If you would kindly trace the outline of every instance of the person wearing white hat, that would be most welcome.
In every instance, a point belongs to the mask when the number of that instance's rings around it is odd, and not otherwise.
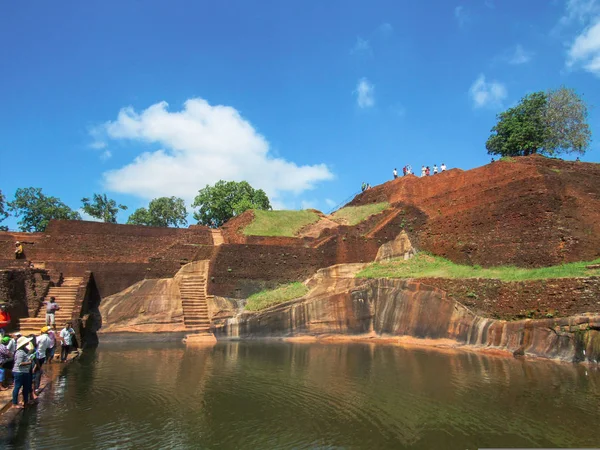
[[[25,347],[31,342],[31,338],[21,336],[17,341],[16,346],[16,350],[14,358],[14,365],[13,370],[14,384],[12,400],[13,405],[18,408],[24,407],[18,404],[18,398],[19,392],[22,387],[24,404],[25,406],[29,402],[29,398],[31,387],[31,383],[30,366],[32,363],[29,358],[28,353]]]

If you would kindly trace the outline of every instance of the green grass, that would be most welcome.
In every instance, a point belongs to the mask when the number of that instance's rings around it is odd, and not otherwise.
[[[265,236],[283,236],[292,237],[303,227],[319,220],[319,215],[313,211],[303,210],[280,210],[274,211],[254,210],[255,219],[243,231],[245,235]]]
[[[514,162],[517,160],[513,157],[509,156],[504,156],[500,158],[499,161],[508,162]]]
[[[258,311],[280,303],[281,303],[304,296],[309,290],[303,283],[296,282],[280,286],[275,289],[262,291],[249,297],[245,307],[246,310],[251,311]]]
[[[530,269],[507,266],[488,268],[482,268],[478,266],[470,266],[455,264],[443,258],[421,253],[410,260],[396,259],[388,261],[372,263],[356,275],[360,278],[426,278],[430,277],[443,278],[476,278],[497,279],[503,281],[516,281],[558,278],[600,276],[600,269],[586,269],[586,265],[599,264],[600,259],[589,262],[578,262],[549,267]]]
[[[360,206],[350,206],[341,209],[332,214],[331,219],[343,225],[355,225],[363,221],[372,215],[380,213],[389,207],[389,203],[385,202],[377,203]]]

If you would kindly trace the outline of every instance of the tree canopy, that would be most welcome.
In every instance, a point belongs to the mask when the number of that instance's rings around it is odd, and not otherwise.
[[[8,215],[7,211],[6,210],[6,205],[5,198],[1,190],[0,191],[0,222],[4,221]],[[7,231],[8,227],[0,225],[0,231]]]
[[[200,190],[192,205],[193,208],[200,208],[194,214],[194,218],[201,224],[214,228],[218,227],[233,217],[238,215],[249,209],[269,210],[271,207],[269,200],[265,192],[260,189],[256,190],[246,181],[239,182],[219,180],[213,187],[208,185],[204,188]]]
[[[491,129],[492,133],[486,143],[487,153],[504,156],[519,156],[540,153],[552,156],[563,153],[575,152],[581,154],[585,153],[591,140],[591,133],[587,120],[587,107],[585,103],[576,93],[573,89],[562,87],[548,92],[536,92],[523,97],[517,105],[497,115],[497,124]]]
[[[117,214],[119,209],[126,210],[128,206],[121,205],[117,205],[116,201],[108,198],[106,194],[99,194],[93,193],[93,202],[88,198],[82,198],[83,208],[82,206],[83,211],[92,217],[96,218],[108,223],[117,223]]]
[[[33,231],[40,232],[44,231],[51,219],[81,220],[80,214],[69,207],[57,198],[44,195],[41,188],[36,188],[31,187],[17,189],[14,200],[8,203],[8,209],[16,216],[22,218],[18,223],[21,231],[31,232]]]
[[[161,197],[152,200],[149,204],[148,208],[139,208],[132,213],[128,219],[127,224],[161,227],[166,227],[170,226],[177,227],[187,225],[187,211],[183,199],[175,197]]]

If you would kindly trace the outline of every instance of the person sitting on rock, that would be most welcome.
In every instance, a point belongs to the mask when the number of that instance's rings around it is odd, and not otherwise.
[[[21,259],[23,256],[24,255],[23,248],[22,244],[18,241],[15,244],[15,259]]]

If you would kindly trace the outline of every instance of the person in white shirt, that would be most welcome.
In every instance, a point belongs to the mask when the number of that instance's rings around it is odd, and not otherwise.
[[[395,179],[397,179],[398,175],[398,173],[396,168],[394,168],[393,173],[394,180]]]
[[[443,162],[440,167],[441,168],[441,172],[447,171],[446,170],[446,166]]]
[[[434,175],[438,173],[438,169],[437,165],[434,164],[433,169],[433,173]]]
[[[61,362],[65,362],[67,358],[73,344],[73,340],[75,333],[72,327],[72,322],[67,322],[62,330],[61,330],[59,335],[62,341],[61,352]]]

